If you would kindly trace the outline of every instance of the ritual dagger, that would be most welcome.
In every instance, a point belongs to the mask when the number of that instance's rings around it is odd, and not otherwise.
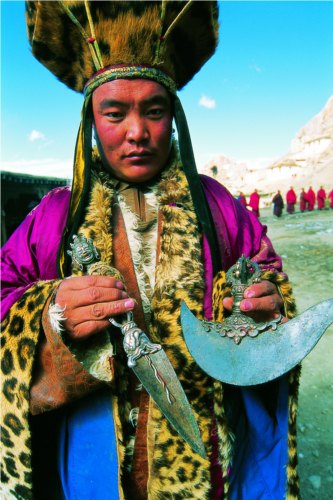
[[[191,446],[194,451],[206,459],[206,453],[198,425],[189,402],[171,363],[160,344],[151,342],[148,337],[137,325],[134,321],[132,312],[128,312],[126,319],[122,322],[118,322],[113,318],[109,318],[110,323],[120,329],[123,335],[123,346],[128,358],[127,365],[131,368],[163,414],[174,428],[187,443]],[[85,267],[88,274],[104,274],[120,277],[120,272],[100,260],[99,254],[91,239],[87,239],[82,235],[74,235],[73,241],[70,245],[71,249],[67,252],[82,271]]]
[[[310,352],[333,321],[333,299],[329,299],[311,307],[301,314],[285,323],[280,323],[282,316],[265,323],[257,323],[251,318],[240,311],[239,304],[243,297],[244,291],[249,285],[260,281],[261,272],[258,264],[243,256],[227,271],[227,281],[232,287],[232,294],[234,298],[232,313],[224,322],[200,321],[192,314],[184,301],[181,305],[181,322],[184,336],[188,349],[199,366],[212,377],[226,383],[239,386],[247,386],[261,384],[275,379],[289,371],[302,361]]]

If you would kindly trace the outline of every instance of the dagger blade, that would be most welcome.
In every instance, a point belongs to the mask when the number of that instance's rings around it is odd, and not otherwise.
[[[226,383],[239,386],[247,386],[261,384],[275,379],[289,371],[302,361],[310,352],[333,321],[333,299],[329,299],[311,307],[298,316],[279,326],[274,330],[263,332],[256,337],[245,336],[240,344],[236,344],[231,338],[220,336],[217,330],[220,323],[216,323],[208,332],[200,320],[196,319],[184,301],[181,305],[181,322],[184,336],[188,349],[197,363],[206,373],[214,378]]]
[[[152,355],[144,356],[139,360],[136,366],[132,368],[136,375],[161,411],[175,429],[180,435],[192,448],[196,452],[204,458],[206,458],[205,450],[197,423],[190,405],[183,389],[177,377],[171,364],[164,351],[160,350]],[[150,364],[149,359],[150,358],[160,378],[166,385],[168,392],[162,388],[160,383],[155,377]]]
[[[132,318],[132,313],[128,313],[126,322],[122,324],[118,323],[112,318],[108,319],[112,324],[120,328],[124,336],[123,343],[125,351],[128,357],[128,365],[134,372],[140,381],[161,411],[170,423],[183,439],[191,446],[193,450],[204,458],[206,458],[206,454],[198,425],[189,402],[171,363],[160,344],[155,344],[151,342],[147,336],[136,324]]]

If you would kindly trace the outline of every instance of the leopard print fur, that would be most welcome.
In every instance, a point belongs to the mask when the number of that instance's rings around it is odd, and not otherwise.
[[[1,482],[2,498],[14,498],[25,500],[32,498],[31,441],[28,419],[29,411],[29,392],[34,360],[34,355],[39,338],[42,310],[47,299],[54,289],[55,282],[49,281],[35,284],[13,305],[2,324],[1,361],[2,387],[2,404],[3,426],[1,430],[2,451],[1,470]]]

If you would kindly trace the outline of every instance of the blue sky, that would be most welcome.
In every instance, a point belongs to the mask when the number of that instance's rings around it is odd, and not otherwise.
[[[210,157],[221,154],[238,159],[276,158],[287,152],[290,142],[301,127],[323,108],[333,90],[333,2],[309,1],[257,1],[229,1],[220,3],[220,41],[218,51],[180,94],[186,113],[199,170]],[[70,176],[72,160],[82,101],[82,96],[68,89],[31,56],[26,34],[24,15],[24,3],[20,1],[1,1],[1,112],[2,116],[1,149],[2,169],[58,176]]]

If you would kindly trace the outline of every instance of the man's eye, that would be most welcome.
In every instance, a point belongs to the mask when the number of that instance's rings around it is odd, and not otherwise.
[[[107,117],[113,120],[118,120],[122,118],[124,114],[118,111],[108,111],[106,114]]]
[[[148,115],[150,115],[156,117],[162,116],[164,112],[163,108],[153,108],[149,110],[148,111]]]

